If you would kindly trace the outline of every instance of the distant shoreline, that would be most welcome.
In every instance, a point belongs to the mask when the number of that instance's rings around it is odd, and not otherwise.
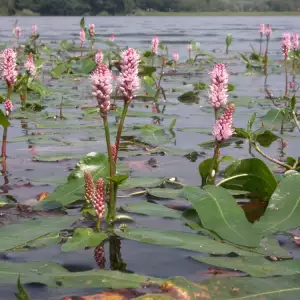
[[[279,12],[160,12],[154,11],[152,12],[144,12],[140,14],[136,15],[137,16],[299,16],[300,18],[300,12],[293,11]]]

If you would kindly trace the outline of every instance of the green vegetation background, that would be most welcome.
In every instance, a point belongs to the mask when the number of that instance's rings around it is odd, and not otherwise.
[[[0,14],[3,15],[92,15],[183,15],[205,15],[236,14],[247,15],[258,14],[255,12],[278,12],[278,14],[297,14],[297,10],[300,6],[299,0],[203,0],[0,0]]]

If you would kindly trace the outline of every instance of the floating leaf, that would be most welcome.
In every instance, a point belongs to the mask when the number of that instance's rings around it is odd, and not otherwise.
[[[207,180],[210,175],[211,177],[211,172],[213,168],[213,164],[214,160],[213,158],[209,158],[207,159],[202,161],[199,166],[199,171],[202,181],[202,186],[203,186],[207,184]]]
[[[238,270],[246,273],[253,277],[268,277],[282,275],[291,275],[296,274],[300,272],[300,260],[289,260],[276,262],[272,262],[262,257],[235,257],[231,258],[225,257],[199,257],[192,257],[194,259],[201,262],[223,268]]]
[[[44,217],[43,219],[33,220],[26,221],[20,224],[12,224],[1,228],[0,235],[1,242],[0,247],[0,252],[9,250],[15,248],[19,246],[23,246],[25,243],[30,242],[40,237],[52,232],[56,232],[64,229],[68,229],[78,218],[78,216],[56,216],[54,217]]]
[[[206,186],[203,190],[197,187],[185,186],[183,191],[196,210],[203,226],[205,228],[215,232],[222,238],[236,244],[249,247],[258,247],[260,240],[259,232],[253,229],[252,225],[248,221],[242,209],[237,205],[235,200],[228,191],[222,188],[213,186]]]
[[[94,232],[91,228],[76,228],[74,232],[72,237],[68,238],[67,243],[63,244],[61,248],[63,252],[75,251],[78,250],[83,249],[87,247],[95,247],[97,246],[105,240],[109,238],[108,237],[105,233]]]
[[[269,110],[267,114],[262,120],[264,127],[271,130],[273,129],[277,129],[281,127],[282,123],[285,119],[284,113],[284,109],[277,108],[273,108]]]
[[[175,210],[173,210],[162,205],[150,203],[148,202],[140,202],[136,203],[129,204],[122,206],[122,209],[126,211],[126,212],[140,214],[151,216],[166,218],[180,219],[181,215],[181,213]]]
[[[172,140],[171,139],[164,129],[158,126],[157,126],[150,124],[145,124],[140,130],[138,136],[139,140],[140,140],[145,143],[153,145],[157,145],[161,146],[170,142]]]
[[[299,219],[300,211],[300,173],[294,173],[282,179],[277,188],[273,194],[269,202],[268,206],[264,215],[259,221],[255,223],[254,227],[260,230],[264,235],[270,233],[294,228],[300,225]]]
[[[182,194],[182,189],[161,188],[160,188],[155,188],[151,189],[148,189],[147,192],[148,195],[158,198],[167,199],[181,199],[184,197],[180,194]]]
[[[183,94],[178,97],[178,100],[183,103],[199,103],[200,97],[198,96],[199,92],[198,91],[194,92],[195,91],[190,91],[188,92],[187,92]]]
[[[123,273],[115,271],[101,270],[95,270],[80,272],[70,272],[58,264],[50,262],[37,262],[15,263],[7,261],[0,261],[0,279],[2,284],[15,284],[20,274],[20,279],[23,284],[32,283],[42,283],[54,288],[75,288],[73,287],[82,288],[110,288],[114,289],[121,288],[139,288],[142,284],[146,284],[148,280],[156,284],[163,282],[159,279],[133,274]]]
[[[7,117],[0,108],[0,125],[4,127],[5,128],[10,126],[10,124]]]
[[[277,182],[273,174],[266,164],[262,160],[255,158],[250,158],[248,159],[238,160],[234,162],[226,168],[224,175],[225,179],[218,184],[227,189],[236,190],[240,190],[249,191],[252,197],[258,198],[264,200],[268,200],[271,196],[275,190],[277,186]]]
[[[260,145],[264,147],[268,147],[274,142],[278,139],[278,135],[277,137],[273,132],[269,130],[265,130],[265,131],[259,134],[256,134],[256,140]]]
[[[154,188],[162,185],[167,179],[163,178],[145,177],[132,177],[127,180],[119,186],[120,190],[125,190],[137,188]]]

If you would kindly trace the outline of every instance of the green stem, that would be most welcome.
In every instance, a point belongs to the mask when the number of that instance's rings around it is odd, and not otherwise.
[[[271,157],[263,152],[254,141],[253,145],[256,151],[262,155],[263,157],[272,162],[286,169],[290,170],[294,169],[292,167],[276,159]]]
[[[297,127],[300,133],[300,125],[295,112],[293,109],[292,115]]]
[[[158,100],[159,95],[161,90],[161,81],[164,75],[163,70],[164,70],[164,66],[162,62],[161,71],[161,72],[158,83],[157,82],[156,89],[157,89],[154,99],[155,104]]]
[[[101,221],[98,217],[96,225],[96,230],[99,232],[101,232]]]
[[[285,94],[286,98],[288,94],[288,66],[287,59],[285,59]]]
[[[108,122],[107,117],[107,112],[102,115],[104,125],[106,141],[108,156],[109,165],[110,169],[110,198],[108,201],[108,210],[107,219],[108,223],[109,223],[114,220],[116,215],[116,211],[113,210],[114,204],[115,200],[116,202],[114,183],[112,179],[115,175],[115,164],[112,155],[110,137]]]
[[[119,124],[117,133],[116,140],[115,144],[117,152],[118,153],[120,146],[120,142],[123,129],[125,120],[127,113],[129,105],[129,102],[125,101],[124,100],[124,105],[121,117]]]
[[[8,127],[3,127],[3,131],[2,146],[2,155],[1,155],[3,159],[6,159],[6,153],[7,137]]]
[[[215,185],[215,181],[216,175],[218,172],[218,162],[220,150],[220,144],[217,140],[215,141],[214,154],[210,170],[210,173],[208,179],[208,184]],[[214,175],[213,173],[214,170]]]

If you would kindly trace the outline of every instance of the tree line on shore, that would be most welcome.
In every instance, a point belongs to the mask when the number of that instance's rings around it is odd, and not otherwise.
[[[52,15],[114,15],[141,14],[146,11],[175,12],[204,12],[227,11],[237,12],[260,11],[296,11],[300,7],[299,0],[211,0],[0,0],[0,14],[5,15],[25,14]]]

